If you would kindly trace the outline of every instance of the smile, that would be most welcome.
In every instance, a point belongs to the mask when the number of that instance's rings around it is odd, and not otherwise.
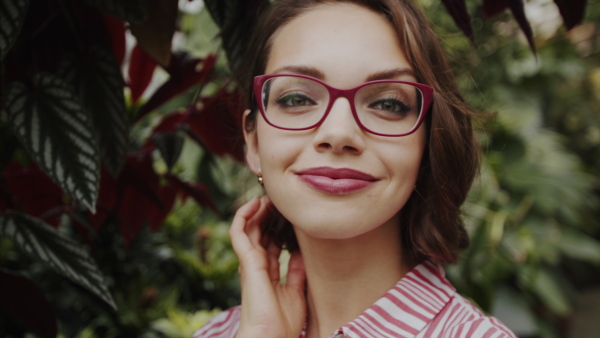
[[[356,170],[345,168],[338,169],[327,167],[318,167],[316,168],[311,168],[295,173],[299,176],[300,180],[306,183],[315,189],[324,192],[332,194],[349,194],[363,189],[380,180],[370,175]]]

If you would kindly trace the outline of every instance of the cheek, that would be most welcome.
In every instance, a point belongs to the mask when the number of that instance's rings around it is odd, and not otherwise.
[[[389,173],[393,176],[401,176],[398,178],[411,179],[416,179],[421,163],[425,147],[425,132],[421,129],[411,135],[394,140],[381,149],[380,156],[385,164]]]
[[[276,176],[292,164],[297,157],[302,148],[300,142],[295,138],[285,134],[287,132],[271,127],[262,121],[257,127],[258,139],[258,151],[263,175],[266,179],[272,176]]]

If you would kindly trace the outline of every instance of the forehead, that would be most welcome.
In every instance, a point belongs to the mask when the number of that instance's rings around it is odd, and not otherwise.
[[[372,73],[395,68],[410,68],[402,49],[395,29],[384,15],[358,5],[345,3],[329,3],[314,7],[283,25],[271,38],[271,46],[267,61],[266,70],[267,75],[287,66],[300,66],[316,68],[323,73],[323,79],[333,85],[335,81],[344,82],[359,82]]]

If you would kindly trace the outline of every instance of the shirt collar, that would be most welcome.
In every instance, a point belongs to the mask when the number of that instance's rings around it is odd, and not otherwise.
[[[347,337],[383,337],[392,336],[413,337],[423,329],[443,308],[455,293],[454,287],[446,280],[443,267],[427,261],[418,265],[408,273],[391,289],[380,299],[355,319],[338,330],[332,337],[342,333]]]

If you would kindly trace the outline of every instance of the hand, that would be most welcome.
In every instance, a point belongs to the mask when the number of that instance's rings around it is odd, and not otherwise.
[[[269,207],[271,203],[267,196],[259,198],[254,198],[239,209],[234,218],[229,232],[234,250],[240,262],[239,270],[241,282],[242,302],[241,322],[237,337],[292,338],[298,338],[306,319],[305,282],[306,278],[303,261],[300,252],[295,252],[291,254],[285,286],[280,283],[279,258],[281,251],[262,231],[261,225],[269,215]]]

